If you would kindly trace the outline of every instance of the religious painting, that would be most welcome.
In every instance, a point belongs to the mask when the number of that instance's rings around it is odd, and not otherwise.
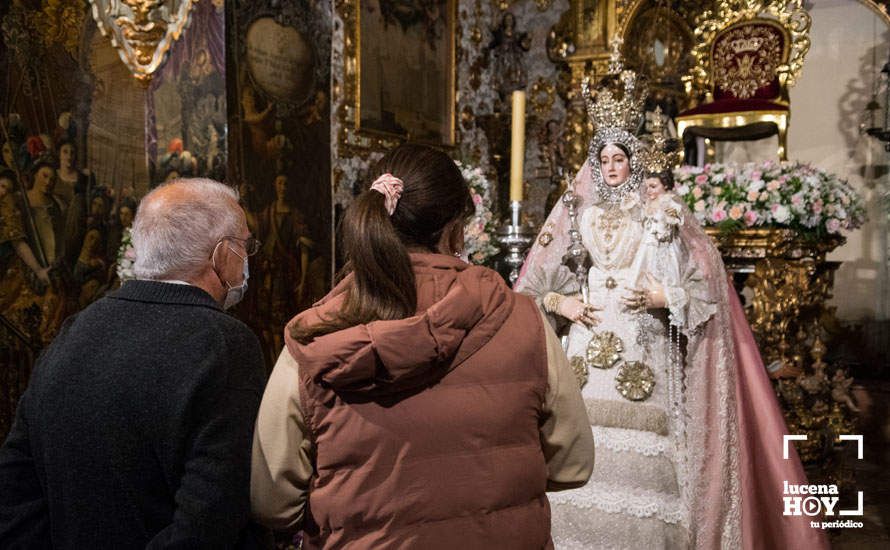
[[[250,259],[250,286],[243,302],[236,308],[236,312],[261,338],[268,367],[272,366],[283,346],[282,336],[286,322],[325,294],[331,282],[332,235],[330,165],[330,110],[329,101],[331,22],[329,2],[308,3],[297,0],[275,1],[231,4],[229,45],[228,111],[232,126],[229,136],[229,172],[231,181],[239,187],[251,232],[263,243],[260,252]]]
[[[361,131],[441,145],[455,145],[455,46],[456,0],[361,0],[356,2],[357,16],[356,34],[358,71],[357,76],[356,128]]]
[[[97,87],[105,85],[90,72],[90,56],[93,35],[99,34],[88,14],[86,4],[77,0],[62,0],[58,2],[17,2],[0,4],[0,86],[4,91],[0,96],[0,272],[0,402],[0,439],[4,436],[11,423],[16,404],[27,382],[35,357],[52,340],[65,318],[86,306],[115,285],[114,261],[122,223],[129,223],[133,211],[127,198],[116,192],[115,177],[124,177],[124,173],[93,172],[88,152],[89,119]]]
[[[189,30],[175,43],[165,64],[152,78],[147,98],[144,148],[148,155],[152,187],[178,177],[207,177],[226,182],[227,133],[225,81],[225,13],[221,3],[201,2],[192,7]]]
[[[167,63],[148,81],[140,83],[125,65],[108,37],[103,36],[90,16],[89,5],[80,0],[22,1],[0,4],[0,100],[0,274],[0,422],[0,440],[6,432],[37,355],[54,338],[63,320],[116,288],[129,273],[122,272],[120,259],[132,251],[128,237],[139,199],[153,185],[175,173],[184,176],[208,176],[223,180],[226,174],[225,15],[221,1],[197,3],[187,30],[173,45]]]

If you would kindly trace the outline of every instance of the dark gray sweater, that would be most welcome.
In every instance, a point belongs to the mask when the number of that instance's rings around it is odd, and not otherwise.
[[[221,310],[209,294],[194,286],[132,280],[68,320],[39,359],[28,388],[19,405],[15,424],[0,452],[0,548],[171,548],[252,546],[256,539],[248,535],[249,471],[253,428],[265,381],[260,344],[247,327]]]

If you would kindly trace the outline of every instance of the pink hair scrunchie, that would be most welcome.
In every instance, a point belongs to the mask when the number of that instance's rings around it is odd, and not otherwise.
[[[401,196],[404,187],[402,180],[389,173],[385,173],[378,177],[372,184],[370,189],[378,192],[384,195],[385,199],[385,207],[389,215],[392,215]]]

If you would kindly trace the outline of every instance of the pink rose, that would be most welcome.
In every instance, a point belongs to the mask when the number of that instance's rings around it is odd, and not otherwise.
[[[473,199],[474,205],[478,205],[477,206],[481,204],[483,200],[482,196],[478,194],[473,194]]]
[[[758,218],[758,213],[752,210],[748,210],[750,211],[745,212],[743,217],[745,225],[749,227],[753,226],[757,222]]]
[[[759,200],[764,202],[768,200],[769,196],[769,194],[765,191],[760,193]]]
[[[694,180],[697,185],[702,185],[707,183],[708,179],[708,178],[706,174],[700,174],[696,176]]]
[[[711,219],[714,223],[718,223],[726,219],[727,215],[725,211],[721,209],[718,209],[713,211],[711,215]]]
[[[835,218],[830,218],[826,223],[826,228],[828,232],[833,233],[838,233],[840,228],[840,221]]]
[[[729,213],[729,217],[734,220],[738,220],[742,217],[743,213],[742,208],[737,205],[731,207]]]
[[[772,192],[777,190],[780,188],[781,184],[778,180],[773,180],[773,181],[768,182],[766,187],[768,191]]]
[[[760,194],[758,191],[749,191],[747,194],[747,199],[749,202],[753,202],[757,200]]]
[[[692,191],[692,196],[693,194],[694,198],[699,199],[703,196],[703,192],[702,188],[698,187],[694,187]]]
[[[813,203],[812,207],[812,211],[814,214],[818,214],[822,212],[823,208],[823,203],[821,199]]]

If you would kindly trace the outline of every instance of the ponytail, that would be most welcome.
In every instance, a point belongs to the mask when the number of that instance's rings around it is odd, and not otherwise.
[[[408,249],[435,252],[446,228],[456,221],[464,222],[474,209],[469,189],[454,161],[441,151],[415,144],[404,144],[391,151],[380,160],[375,170],[378,176],[390,175],[405,185],[400,198],[387,209],[387,195],[382,191],[370,189],[358,196],[348,208],[340,224],[339,231],[346,261],[345,274],[351,274],[353,279],[345,292],[345,299],[339,311],[330,318],[309,326],[295,322],[290,328],[290,336],[303,345],[317,337],[350,327],[375,321],[401,319],[415,314],[417,309],[417,291]]]
[[[370,190],[357,197],[348,209],[340,225],[342,243],[347,261],[347,268],[353,277],[352,283],[346,291],[345,300],[337,316],[312,326],[296,324],[291,329],[291,336],[300,343],[307,344],[316,337],[353,326],[377,320],[390,320],[404,318],[415,314],[417,302],[415,279],[407,249],[400,239],[393,226],[386,208],[384,195],[374,190]]]

